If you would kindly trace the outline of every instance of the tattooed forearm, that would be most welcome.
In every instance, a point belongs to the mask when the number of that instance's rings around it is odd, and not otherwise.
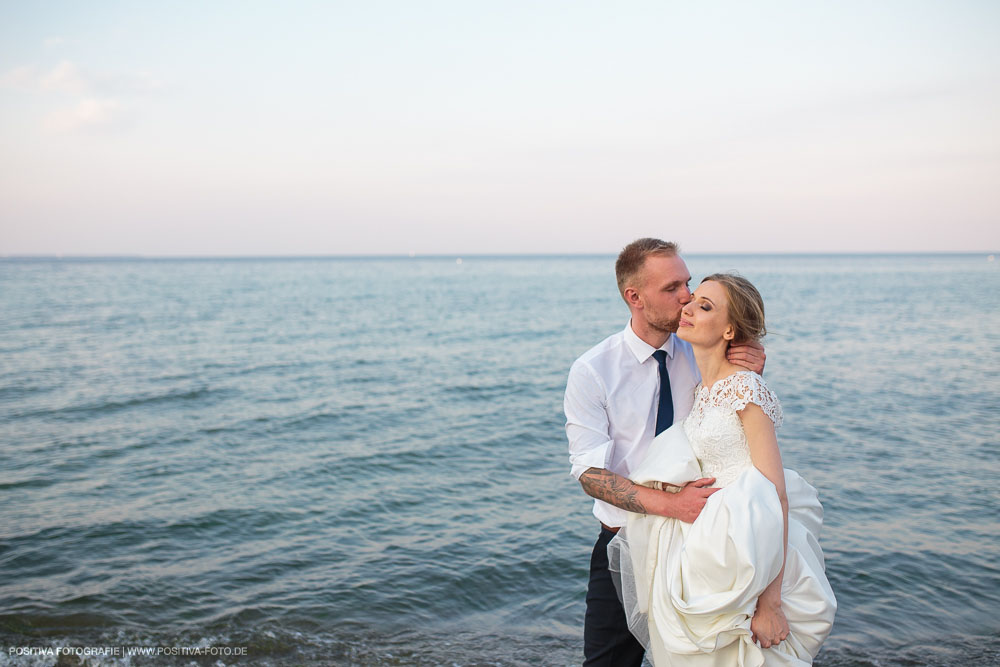
[[[647,510],[638,498],[638,486],[626,478],[604,469],[596,468],[590,468],[580,476],[579,481],[587,494],[628,511],[646,514]]]

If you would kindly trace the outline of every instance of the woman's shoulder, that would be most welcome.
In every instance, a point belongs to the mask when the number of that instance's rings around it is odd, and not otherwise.
[[[752,403],[758,405],[769,416],[776,427],[780,425],[783,419],[780,403],[776,395],[768,387],[762,376],[752,370],[740,370],[719,381],[714,389],[716,394],[716,400],[738,411],[745,409],[747,405]]]
[[[736,392],[741,394],[750,391],[770,391],[767,386],[762,376],[755,372],[750,370],[738,370],[723,378],[715,383],[712,388],[713,392],[729,393]]]

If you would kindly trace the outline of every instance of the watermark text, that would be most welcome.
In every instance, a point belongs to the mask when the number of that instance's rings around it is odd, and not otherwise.
[[[81,657],[184,656],[210,656],[231,657],[248,655],[248,647],[244,646],[150,646],[130,645],[64,646],[12,646],[7,648],[7,655],[12,656],[37,656],[56,657],[70,655]]]

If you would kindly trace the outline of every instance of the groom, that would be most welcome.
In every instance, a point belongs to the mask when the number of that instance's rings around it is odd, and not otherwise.
[[[570,368],[564,403],[571,469],[586,493],[595,498],[593,512],[602,525],[591,559],[584,637],[585,666],[640,666],[645,651],[630,632],[608,569],[607,544],[626,520],[626,511],[667,516],[693,523],[712,492],[713,477],[690,482],[677,494],[633,484],[627,476],[640,465],[655,435],[688,415],[700,377],[691,346],[675,336],[682,307],[691,300],[690,275],[676,244],[645,237],[628,244],[618,256],[615,269],[619,290],[632,315],[629,324],[579,357]],[[759,344],[732,347],[727,354],[731,362],[761,373],[766,355]]]

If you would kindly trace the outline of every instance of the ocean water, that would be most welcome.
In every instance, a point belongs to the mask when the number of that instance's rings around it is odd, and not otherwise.
[[[3,260],[0,272],[0,665],[53,665],[55,647],[162,647],[158,656],[80,655],[59,664],[570,665],[582,662],[582,628],[589,553],[598,532],[589,501],[569,474],[561,403],[568,367],[579,354],[625,325],[628,314],[616,293],[610,257],[173,260]],[[822,540],[840,611],[817,665],[1000,665],[1000,264],[982,255],[917,256],[687,256],[695,281],[709,272],[736,269],[756,283],[765,298],[769,323],[765,377],[783,402],[786,422],[779,435],[785,462],[817,486],[827,513]],[[170,647],[200,647],[212,655],[169,654]]]

